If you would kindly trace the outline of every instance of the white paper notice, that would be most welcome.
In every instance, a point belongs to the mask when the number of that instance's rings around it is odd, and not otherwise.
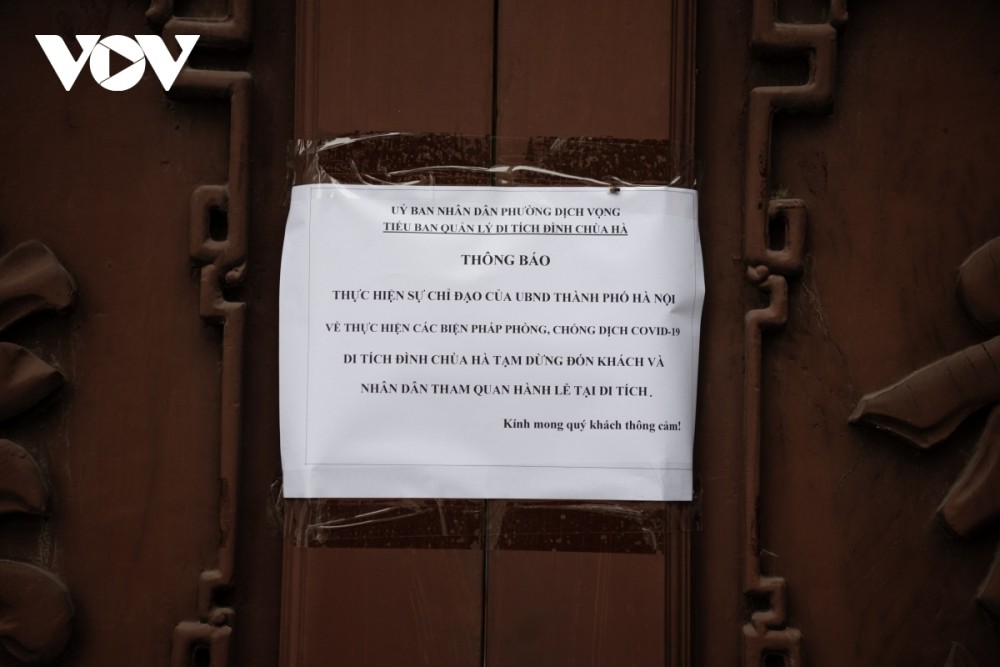
[[[381,497],[690,500],[699,335],[704,286],[695,191],[675,188],[522,188],[310,185],[294,187],[283,252],[280,297],[280,401],[281,442],[285,497]]]

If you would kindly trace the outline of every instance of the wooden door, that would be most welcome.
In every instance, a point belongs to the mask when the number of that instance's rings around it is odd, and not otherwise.
[[[0,640],[3,664],[118,665],[777,665],[996,665],[996,496],[995,257],[1000,50],[994,37],[1000,11],[992,0],[853,3],[849,17],[843,0],[559,2],[435,0],[421,3],[221,0],[67,3],[43,0],[0,8],[0,367]],[[554,137],[614,138],[593,151],[598,169],[629,154],[623,141],[694,147],[708,294],[704,313],[696,449],[697,500],[691,505],[436,501],[281,501],[277,423],[277,279],[287,202],[289,141],[386,130],[423,133],[421,142],[359,153],[386,162],[448,157],[480,165],[531,158]],[[62,89],[33,35],[202,34],[189,66],[167,94],[149,71],[134,89],[114,94],[83,73],[70,92]]]
[[[337,655],[345,664],[512,665],[589,664],[688,664],[691,513],[686,504],[499,501],[286,501],[287,523],[283,665],[320,665]],[[312,141],[393,131],[431,134],[356,142],[345,157],[320,156],[331,176],[353,182],[351,168],[381,176],[394,170],[450,165],[532,164],[587,177],[615,176],[631,182],[670,182],[675,171],[687,179],[693,136],[693,8],[686,2],[638,2],[627,8],[598,4],[452,1],[399,7],[392,3],[300,3],[297,136]],[[555,141],[598,138],[572,151],[549,151]],[[466,181],[471,175],[443,173],[434,182]],[[593,104],[593,100],[627,98],[625,105]],[[663,166],[649,156],[678,160]],[[615,61],[630,63],[622,76]]]
[[[4,459],[3,576],[3,645],[27,664],[104,665],[276,664],[277,658],[278,593],[280,584],[279,461],[276,444],[276,368],[274,363],[276,299],[264,279],[276,266],[286,196],[284,146],[291,131],[292,103],[260,83],[291,78],[293,16],[274,7],[234,1],[227,21],[225,2],[175,7],[190,19],[174,18],[172,3],[38,3],[5,5],[2,24],[2,172],[0,176],[0,240],[3,263],[4,345],[18,345],[38,358],[30,365],[4,366],[5,395],[28,396],[14,415],[5,412],[1,437],[19,446]],[[150,69],[133,89],[117,93],[101,88],[85,66],[70,92],[63,89],[33,35],[59,34],[76,50],[75,34],[158,34],[202,34],[187,71],[166,95]],[[28,241],[44,244],[53,254],[33,257],[15,249]],[[68,305],[58,265],[71,276],[76,298]],[[263,25],[279,37],[249,45]],[[242,642],[231,641],[237,624],[247,628]],[[63,383],[39,383],[54,372]]]

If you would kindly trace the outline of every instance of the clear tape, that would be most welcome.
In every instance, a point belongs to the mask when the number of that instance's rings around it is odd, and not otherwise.
[[[666,140],[628,140],[592,138],[474,136],[399,132],[384,132],[371,134],[342,136],[326,140],[297,140],[292,142],[291,159],[294,184],[337,183],[350,184],[469,185],[515,186],[520,185],[588,185],[612,188],[648,185],[696,188],[697,170],[691,147]]]
[[[384,132],[316,140],[296,140],[291,143],[290,162],[293,184],[452,185],[536,186],[543,185],[587,185],[612,189],[629,186],[697,187],[697,168],[691,146],[663,140],[629,140],[592,138],[474,136],[400,132]],[[496,539],[510,529],[506,522],[522,511],[559,511],[561,515],[586,517],[583,535],[594,531],[595,539],[604,540],[608,534],[636,536],[642,545],[638,552],[661,553],[665,534],[698,530],[695,511],[678,520],[659,503],[622,503],[495,501],[487,505],[479,501],[450,501],[448,510],[437,500],[341,500],[313,499],[284,504],[285,537],[293,547],[348,546],[382,547],[421,544],[443,548],[497,548]],[[546,549],[556,548],[556,533],[541,538]]]

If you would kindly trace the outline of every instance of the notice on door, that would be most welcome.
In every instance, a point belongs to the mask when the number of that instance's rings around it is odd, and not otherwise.
[[[690,500],[699,336],[704,284],[695,191],[675,188],[565,188],[307,185],[294,187],[283,249],[280,295],[280,405],[281,443],[285,497],[352,497]]]

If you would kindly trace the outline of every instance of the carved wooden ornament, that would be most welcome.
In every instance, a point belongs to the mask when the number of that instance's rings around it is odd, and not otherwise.
[[[36,565],[0,559],[0,642],[8,653],[23,663],[36,664],[51,662],[63,652],[72,632],[74,607],[66,586],[52,573]],[[28,316],[44,310],[66,311],[75,301],[76,288],[72,278],[46,246],[33,241],[18,246],[0,259],[0,331]],[[22,346],[0,341],[0,421],[17,416],[29,410],[63,385],[64,377],[60,371]],[[47,508],[48,490],[37,462],[25,448],[7,439],[0,439],[0,514],[45,515]]]
[[[763,331],[783,328],[788,316],[788,278],[802,272],[805,247],[807,210],[804,200],[770,196],[772,167],[771,152],[773,118],[777,111],[821,111],[832,105],[836,64],[837,28],[847,22],[846,0],[830,0],[828,24],[792,24],[777,22],[774,0],[754,0],[752,22],[752,44],[757,50],[785,55],[806,54],[810,66],[807,83],[797,86],[763,86],[751,90],[748,110],[744,192],[744,255],[748,280],[769,297],[768,307],[748,311],[745,318],[744,425],[743,430],[745,458],[743,592],[759,602],[743,629],[744,665],[761,666],[769,656],[779,656],[788,667],[802,665],[800,631],[788,625],[787,585],[783,577],[765,575],[761,567],[760,514],[762,428],[761,424]],[[771,231],[774,225],[784,225],[784,246],[774,247]]]
[[[973,456],[938,508],[938,513],[947,526],[960,537],[969,537],[1000,516],[1000,404],[1000,334],[981,343],[953,353],[915,371],[893,384],[863,396],[849,421],[885,430],[920,448],[930,448],[946,440],[965,419],[981,408],[993,405]],[[994,259],[1000,252],[1000,239],[996,237],[971,254],[959,268],[959,296],[971,318],[989,333],[1000,333],[1000,279]],[[979,590],[979,602],[994,614],[1000,616],[1000,571],[995,562]]]

